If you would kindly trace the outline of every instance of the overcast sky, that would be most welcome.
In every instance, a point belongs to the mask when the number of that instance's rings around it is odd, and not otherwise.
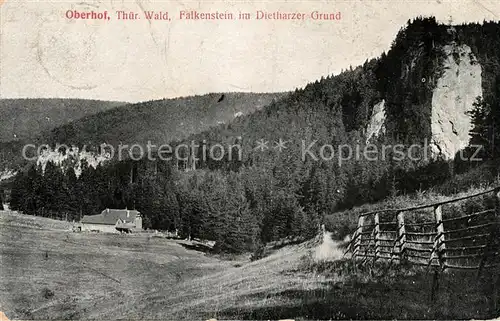
[[[0,63],[1,67],[0,98],[27,97],[31,98],[48,97],[79,98],[126,101],[131,102],[212,92],[242,91],[249,92],[269,92],[293,90],[319,78],[362,63],[388,49],[397,32],[409,19],[419,15],[435,15],[440,21],[458,23],[467,21],[498,20],[500,15],[500,1],[459,0],[407,1],[384,0],[372,1],[239,1],[213,1],[93,0],[39,1],[5,0],[0,7],[1,17]],[[341,11],[341,21],[240,21],[187,21],[178,19],[179,11],[191,9],[201,12],[250,12],[253,16],[257,10],[310,13],[315,10],[326,13]],[[169,11],[172,22],[139,20],[135,21],[120,21],[115,18],[115,10],[133,11],[142,14],[143,10]],[[109,11],[112,15],[112,21],[69,20],[65,18],[66,11],[72,9],[83,11]]]

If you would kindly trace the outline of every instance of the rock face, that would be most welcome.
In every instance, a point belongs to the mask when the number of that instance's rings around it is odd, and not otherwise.
[[[6,180],[11,178],[16,175],[16,172],[12,170],[6,169],[4,171],[0,171],[0,181]]]
[[[447,57],[444,63],[444,73],[438,80],[432,98],[432,105],[431,126],[432,136],[430,144],[433,157],[443,156],[446,159],[453,159],[456,153],[467,146],[469,142],[469,134],[471,127],[471,119],[467,112],[472,110],[474,102],[478,96],[482,96],[482,88],[481,67],[472,53],[471,49],[466,45],[459,46],[455,44],[451,44],[444,47]]]
[[[84,150],[80,150],[76,147],[72,147],[68,152],[64,153],[52,150],[44,150],[37,160],[37,165],[41,165],[43,172],[48,162],[51,162],[60,167],[65,171],[67,169],[71,167],[73,168],[77,177],[81,176],[82,168],[82,161],[85,160],[89,166],[95,168],[109,159],[109,155],[105,155],[97,154]]]
[[[366,143],[368,144],[372,138],[375,138],[385,133],[385,123],[386,117],[385,104],[385,100],[383,100],[376,104],[373,108],[369,123],[367,127],[366,134]]]

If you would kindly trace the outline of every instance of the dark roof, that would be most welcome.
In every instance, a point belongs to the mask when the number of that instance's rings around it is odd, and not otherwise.
[[[137,210],[117,209],[105,209],[100,214],[88,216],[84,216],[81,221],[81,223],[98,224],[111,225],[115,225],[119,218],[120,219],[125,222],[129,222],[133,221],[138,214],[140,214]]]

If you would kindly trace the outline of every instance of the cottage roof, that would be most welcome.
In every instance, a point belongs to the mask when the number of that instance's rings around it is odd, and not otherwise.
[[[130,222],[134,220],[137,215],[141,213],[135,210],[119,209],[104,209],[101,213],[96,215],[84,216],[81,221],[81,223],[94,224],[115,225],[119,218],[122,222]]]

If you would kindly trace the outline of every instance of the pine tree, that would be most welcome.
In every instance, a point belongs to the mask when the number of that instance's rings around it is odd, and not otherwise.
[[[56,165],[52,162],[48,162],[46,165],[45,170],[41,178],[41,188],[45,191],[43,208],[46,216],[58,218],[62,218],[62,214],[68,210],[67,205],[68,197],[66,188],[64,182],[64,177],[61,168]]]
[[[26,196],[28,190],[27,187],[25,175],[21,170],[15,176],[13,182],[11,193],[10,202],[9,206],[11,210],[22,212],[26,210],[27,194]]]
[[[470,143],[471,145],[482,146],[480,155],[475,155],[480,157],[486,159],[495,159],[500,156],[500,112],[494,102],[488,102],[481,97],[477,97],[470,114],[473,127],[471,131],[471,138]]]
[[[79,189],[78,179],[76,175],[75,171],[73,167],[69,167],[66,172],[65,179],[66,184],[67,188],[68,197],[67,202],[67,211],[71,214],[70,219],[74,219],[78,220],[80,219],[80,215],[82,211],[81,206],[81,199],[82,197],[81,192]]]

